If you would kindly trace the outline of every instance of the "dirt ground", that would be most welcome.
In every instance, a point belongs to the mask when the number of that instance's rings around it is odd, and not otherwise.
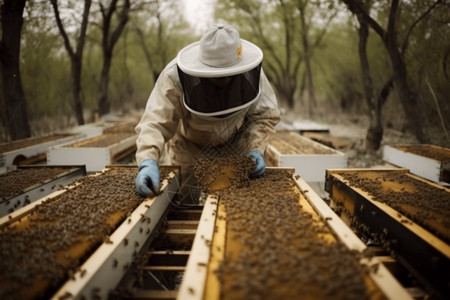
[[[357,120],[347,123],[338,123],[340,124],[333,123],[325,124],[330,128],[330,135],[348,140],[352,143],[349,148],[338,149],[347,155],[349,168],[369,168],[384,165],[383,156],[383,145],[418,144],[417,139],[411,134],[405,133],[392,129],[384,129],[383,139],[382,140],[380,149],[376,151],[366,151],[364,142],[368,126],[364,120]]]

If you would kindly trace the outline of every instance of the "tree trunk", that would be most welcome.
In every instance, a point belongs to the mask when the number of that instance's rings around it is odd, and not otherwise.
[[[82,68],[81,57],[71,57],[72,70],[71,75],[72,73],[72,95],[75,114],[77,120],[77,124],[80,125],[86,124],[85,123],[83,112],[83,102],[81,96],[81,76]]]
[[[301,34],[302,38],[302,43],[304,55],[305,67],[306,84],[308,95],[308,100],[309,104],[308,115],[311,116],[312,114],[312,109],[316,106],[316,102],[314,90],[314,85],[311,67],[310,50],[309,42],[308,37],[308,29],[306,24],[304,6],[298,9],[300,13],[300,17],[302,28]]]
[[[450,82],[450,76],[448,70],[449,68],[448,61],[450,58],[450,46],[449,44],[443,56],[442,63],[442,67],[444,75],[448,82],[449,80]]]
[[[358,31],[359,39],[359,45],[358,49],[362,74],[365,97],[369,110],[369,127],[366,134],[365,145],[366,150],[378,150],[380,146],[383,134],[383,129],[381,119],[381,107],[379,98],[375,99],[374,94],[373,81],[371,75],[371,71],[367,53],[367,43],[369,35],[369,28],[367,20],[359,14],[358,19],[360,26]]]
[[[1,9],[2,38],[0,44],[0,65],[3,83],[4,103],[6,111],[6,127],[9,133],[11,140],[15,140],[25,138],[31,136],[29,124],[25,97],[22,85],[20,71],[20,44],[21,30],[23,22],[23,11],[25,6],[26,0],[4,0]]]
[[[104,57],[103,64],[101,73],[100,84],[100,94],[98,102],[98,111],[100,116],[104,115],[110,112],[110,102],[108,96],[109,76],[111,65],[112,58],[112,54],[107,55],[105,52]]]
[[[421,112],[418,101],[418,97],[412,90],[409,85],[408,80],[406,65],[401,54],[397,48],[396,43],[392,43],[390,38],[388,38],[386,43],[391,63],[393,67],[394,85],[397,91],[403,108],[407,117],[408,123],[420,143],[429,143],[429,139],[426,134],[424,129],[425,121],[425,117]]]
[[[118,17],[119,22],[116,28],[111,32],[111,24],[112,18],[117,8],[118,0],[113,0],[107,9],[100,3],[101,12],[103,17],[102,39],[103,61],[99,90],[98,111],[100,116],[104,115],[110,112],[110,101],[108,95],[109,79],[112,60],[113,52],[114,48],[128,21],[128,12],[130,8],[130,0],[125,0],[121,11]]]
[[[408,34],[403,44],[404,48],[397,42],[397,22],[399,18],[399,8],[400,0],[394,0],[390,1],[390,7],[387,30],[383,29],[370,15],[363,7],[360,1],[356,0],[341,0],[346,4],[350,11],[356,15],[361,15],[367,21],[370,26],[381,38],[388,53],[392,67],[393,73],[393,81],[396,88],[403,108],[407,117],[408,123],[418,140],[422,143],[428,143],[429,139],[425,133],[424,129],[425,121],[425,117],[421,112],[418,101],[418,97],[413,91],[408,81],[407,68],[402,53],[399,49],[405,50],[407,43]],[[409,31],[410,33],[412,28],[429,13],[430,13],[439,2],[437,1],[419,18],[413,24]]]
[[[295,77],[293,77],[285,72],[284,75],[280,76],[276,81],[274,85],[277,90],[282,98],[287,101],[289,108],[293,108],[294,106],[294,95],[297,88],[296,82],[295,81]]]
[[[57,25],[60,33],[63,39],[65,48],[70,58],[71,62],[72,90],[73,105],[78,125],[82,125],[85,123],[83,113],[83,103],[81,95],[81,90],[82,62],[84,46],[88,23],[88,19],[92,0],[85,0],[82,20],[76,45],[74,50],[71,45],[68,34],[64,28],[59,12],[57,0],[51,0],[51,2],[55,15]]]

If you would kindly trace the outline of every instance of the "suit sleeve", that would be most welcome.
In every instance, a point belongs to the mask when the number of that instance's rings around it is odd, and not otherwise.
[[[275,94],[268,80],[263,71],[261,73],[260,85],[261,93],[258,100],[252,106],[246,116],[244,137],[248,142],[248,151],[257,150],[264,154],[270,140],[270,136],[275,133],[275,126],[280,120],[280,115]]]
[[[176,76],[170,76],[177,67],[173,65],[166,67],[160,75],[148,99],[145,110],[140,121],[136,127],[136,131],[138,135],[136,143],[137,147],[136,156],[136,160],[138,165],[143,161],[147,159],[153,159],[158,162],[162,152],[165,143],[173,137],[177,128],[182,112],[180,106],[182,99],[182,91]]]

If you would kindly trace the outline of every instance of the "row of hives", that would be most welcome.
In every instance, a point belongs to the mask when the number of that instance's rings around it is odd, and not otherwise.
[[[45,136],[29,138],[15,141],[8,143],[0,144],[0,173],[15,169],[17,165],[28,165],[43,162],[47,165],[84,165],[87,172],[93,172],[100,171],[111,164],[135,151],[136,134],[134,129],[138,121],[137,116],[116,116],[108,118],[98,122],[75,127],[61,133],[56,133]]]
[[[0,299],[29,299],[56,298],[107,298],[109,292],[118,284],[125,272],[129,269],[151,235],[168,206],[172,197],[178,189],[179,169],[171,167],[161,169],[163,193],[156,198],[144,199],[135,192],[134,181],[137,171],[137,167],[111,167],[101,172],[80,178],[70,184],[61,187],[49,195],[12,212],[0,219],[0,245],[2,256],[0,263]]]
[[[205,299],[294,298],[300,295],[324,299],[398,298],[407,299],[409,295],[380,262],[366,251],[366,246],[292,169],[268,168],[266,176],[249,181],[248,185],[237,188],[233,186],[208,197],[200,221],[181,285],[174,295],[181,299]],[[2,284],[0,289],[2,298],[73,298],[108,297],[131,266],[136,264],[159,220],[166,210],[178,188],[178,171],[173,168],[162,168],[163,192],[159,197],[144,200],[135,193],[133,181],[137,171],[136,167],[112,167],[103,172],[85,177],[45,198],[5,216],[0,222],[2,262]],[[150,287],[140,286],[140,295]],[[126,295],[133,296],[131,288]],[[174,249],[167,248],[167,254]]]
[[[268,152],[273,157],[278,158],[278,163],[285,162],[284,166],[296,167],[296,173],[305,174],[304,179],[309,177],[312,169],[321,169],[326,191],[332,208],[368,246],[370,250],[384,256],[383,261],[402,280],[402,284],[415,293],[415,297],[445,299],[450,296],[450,276],[446,270],[450,267],[450,149],[432,145],[405,145],[385,146],[383,150],[383,158],[387,165],[374,169],[347,169],[336,165],[329,161],[332,156],[339,156],[339,152],[329,152],[328,159],[326,153],[321,158],[314,160],[319,151],[311,155],[302,149],[310,142],[302,142],[303,137],[291,132],[278,133],[272,146],[276,148]],[[320,138],[320,134],[314,135]]]
[[[410,293],[391,275],[377,257],[373,258],[361,239],[361,233],[377,240],[377,244],[385,246],[396,259],[402,262],[425,284],[430,286],[428,295],[439,296],[448,279],[445,275],[430,277],[430,274],[441,274],[447,265],[445,234],[448,206],[438,206],[424,224],[413,214],[430,210],[426,207],[419,207],[417,203],[428,204],[423,200],[396,206],[386,199],[404,199],[417,194],[418,183],[406,170],[395,170],[395,174],[363,170],[329,171],[326,180],[332,203],[341,218],[328,208],[303,179],[308,175],[302,171],[301,178],[284,169],[269,169],[266,177],[251,181],[248,187],[237,189],[231,188],[209,199],[205,208],[201,223],[185,273],[185,279],[178,293],[178,298],[214,299],[251,298],[295,298],[300,294],[315,298],[408,298]],[[53,201],[37,206],[36,213],[23,214],[23,210],[16,210],[5,218],[4,232],[19,237],[17,250],[35,248],[38,253],[23,252],[27,258],[19,257],[23,261],[31,261],[36,267],[45,262],[51,283],[61,273],[66,277],[45,294],[63,298],[76,295],[105,297],[142,249],[158,218],[149,213],[159,214],[165,209],[144,201],[127,216],[121,215],[116,223],[105,229],[95,229],[89,220],[99,220],[104,225],[103,213],[116,214],[103,206],[110,201],[127,203],[136,197],[133,184],[137,169],[122,169],[119,174],[106,172],[100,175],[86,177],[78,184],[80,191],[71,186],[62,191],[64,201]],[[47,249],[54,249],[58,258],[56,267],[50,265],[51,257],[40,249],[48,246],[26,244],[27,234],[50,235],[58,231],[53,225],[61,222],[49,218],[46,211],[72,217],[62,225],[67,238],[52,238]],[[421,239],[435,247],[412,257],[405,254],[404,249],[417,249]],[[22,288],[26,283],[33,291],[33,279],[23,277],[22,269],[15,270],[10,266],[12,275],[16,274]],[[363,185],[353,188],[370,180],[376,180],[383,197]],[[43,221],[49,229],[30,232],[30,224],[36,224]],[[448,189],[439,186],[438,191],[444,204],[448,196]],[[81,232],[70,233],[67,224],[76,224]],[[28,200],[10,201],[19,208]],[[92,247],[84,255],[78,254],[79,249],[89,248],[80,244]],[[387,213],[379,210],[381,206],[394,206]],[[123,234],[124,228],[134,228],[134,233]],[[87,241],[76,239],[78,235],[88,235]],[[4,249],[12,258],[19,254]],[[53,203],[69,201],[60,208]],[[77,198],[75,207],[69,203],[71,198]],[[86,174],[83,168],[75,167],[81,175]],[[114,248],[121,252],[106,256]],[[87,203],[82,211],[77,210],[81,203]],[[129,238],[127,234],[134,234],[142,239]],[[39,286],[48,279],[38,278]],[[68,185],[53,183],[52,188]],[[424,269],[417,268],[427,264],[433,267]],[[77,250],[56,251],[64,247]],[[120,274],[112,279],[105,274]],[[420,186],[419,190],[430,192],[428,188]],[[7,278],[5,286],[14,287]],[[4,245],[12,245],[8,236]],[[432,189],[437,187],[421,180]],[[87,219],[78,220],[80,215],[86,215]],[[352,231],[343,221],[347,218]],[[413,237],[424,231],[426,236]],[[363,199],[354,191],[362,191]],[[406,178],[397,177],[406,172]],[[78,245],[70,248],[71,241]],[[363,219],[367,214],[370,222]],[[372,226],[379,231],[372,232]]]

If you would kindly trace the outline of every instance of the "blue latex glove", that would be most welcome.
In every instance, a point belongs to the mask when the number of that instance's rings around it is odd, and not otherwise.
[[[141,195],[146,197],[149,196],[153,196],[160,193],[160,176],[159,169],[158,165],[156,161],[152,159],[147,159],[140,164],[138,168],[139,172],[135,182],[137,191]]]
[[[266,168],[266,164],[263,157],[262,153],[258,150],[251,150],[248,155],[256,164],[256,166],[254,170],[250,173],[250,177],[255,177],[262,176],[264,173]]]

